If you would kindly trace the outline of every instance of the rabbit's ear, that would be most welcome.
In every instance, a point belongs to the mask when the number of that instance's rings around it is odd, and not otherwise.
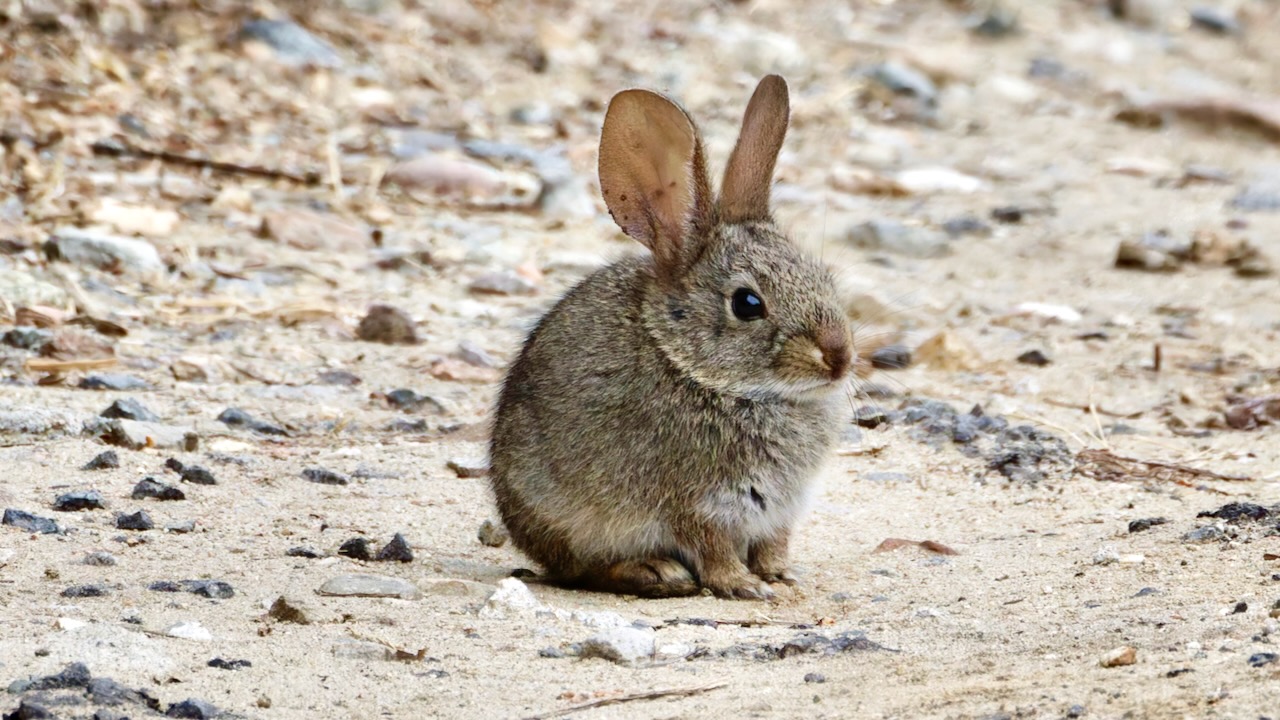
[[[719,205],[722,221],[732,223],[769,219],[770,215],[769,202],[775,164],[787,129],[789,117],[789,97],[787,84],[781,76],[769,75],[760,81],[745,111],[741,130],[737,142],[728,162],[722,184]]]
[[[650,249],[661,274],[668,275],[677,270],[685,249],[686,238],[702,229],[710,221],[712,201],[702,146],[695,127],[688,114],[668,99],[650,91],[634,89],[615,94],[607,109],[599,149],[599,176],[602,193],[612,217],[624,232]]]

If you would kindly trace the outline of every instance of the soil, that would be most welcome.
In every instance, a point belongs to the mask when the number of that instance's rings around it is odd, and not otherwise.
[[[598,4],[419,2],[133,3],[11,3],[1,9],[0,269],[48,284],[38,301],[0,284],[2,332],[34,304],[57,354],[0,346],[0,505],[57,521],[59,534],[0,527],[0,680],[55,674],[73,662],[158,699],[160,710],[192,697],[240,717],[573,717],[1258,718],[1280,709],[1280,534],[1280,420],[1259,409],[1253,428],[1227,421],[1233,406],[1280,393],[1280,290],[1274,277],[1197,256],[1164,273],[1114,267],[1118,245],[1162,230],[1171,242],[1249,243],[1267,262],[1280,258],[1280,214],[1236,199],[1246,187],[1265,198],[1280,161],[1268,99],[1280,77],[1280,11],[1259,0],[1220,4],[1239,27],[1223,35],[1190,20],[1183,3],[1044,1],[992,5],[930,0]],[[850,389],[850,410],[884,407],[888,423],[849,430],[791,547],[798,583],[770,602],[632,599],[526,583],[543,609],[519,609],[486,600],[527,558],[476,538],[494,510],[483,472],[486,427],[498,381],[531,322],[586,271],[636,249],[608,219],[594,181],[595,146],[607,98],[626,86],[654,87],[682,100],[699,124],[714,162],[724,163],[752,86],[767,71],[787,76],[794,112],[774,194],[778,222],[837,269],[865,347],[894,343],[912,352],[909,368],[877,371]],[[198,447],[107,447],[93,418],[123,397],[198,435]],[[911,421],[904,404],[928,398],[1039,431],[1022,446],[992,432],[969,444]],[[653,627],[659,653],[632,665],[575,657],[576,645],[601,631],[599,611]],[[52,259],[44,245],[70,225],[147,242],[161,261]],[[351,573],[399,577],[423,590],[417,599],[319,596],[326,580]],[[245,29],[262,18],[295,22],[328,47],[278,48]],[[361,560],[336,554],[342,543],[364,536],[374,554],[399,533],[410,543],[412,562]],[[849,229],[870,220],[901,223],[910,243],[854,247]],[[150,590],[152,583],[205,579],[229,583],[233,597]],[[83,378],[120,372],[146,381],[141,391],[80,390]],[[182,489],[185,500],[131,499],[133,486],[146,476]],[[866,637],[854,644],[768,651],[808,633]],[[55,512],[57,495],[98,490],[106,508]],[[1051,454],[1029,473],[1001,474],[1000,452]],[[287,622],[268,612],[281,595],[309,608],[314,623]],[[391,305],[389,338],[360,324],[372,305]],[[1132,109],[1154,99],[1187,103],[1134,124]],[[578,709],[584,703],[683,688],[703,691]],[[115,517],[146,509],[152,530],[117,530]],[[1262,506],[1237,518],[1197,517],[1234,501]],[[20,684],[0,699],[0,712],[39,698]],[[217,484],[200,484],[165,464],[204,467]],[[126,335],[71,324],[73,315],[111,321]],[[80,469],[106,449],[119,453],[118,468]],[[978,31],[981,19],[1017,21],[1006,35]],[[173,637],[172,626],[196,621],[210,637]],[[91,716],[93,703],[51,708],[61,717]],[[919,90],[895,92],[876,79],[887,72]],[[1128,646],[1135,662],[1107,667],[1103,659]],[[79,585],[102,585],[103,596],[63,597]],[[236,407],[263,425],[218,421]],[[977,231],[948,238],[955,219]],[[413,167],[425,155],[455,164]],[[116,565],[83,562],[104,550]],[[287,555],[304,545],[323,557]]]

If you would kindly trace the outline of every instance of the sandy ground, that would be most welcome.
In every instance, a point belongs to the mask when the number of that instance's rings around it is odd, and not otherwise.
[[[242,717],[530,717],[660,689],[706,691],[578,710],[573,717],[1256,718],[1280,714],[1278,518],[1232,523],[1196,515],[1233,502],[1280,505],[1280,446],[1274,425],[1239,431],[1222,422],[1233,403],[1280,392],[1280,294],[1275,277],[1247,278],[1203,262],[1167,274],[1115,269],[1116,246],[1162,228],[1183,241],[1199,230],[1246,241],[1280,260],[1277,215],[1232,207],[1231,198],[1280,163],[1276,144],[1256,127],[1169,118],[1162,128],[1136,127],[1113,118],[1135,98],[1267,97],[1280,77],[1280,19],[1266,2],[1236,2],[1242,33],[1221,36],[1190,24],[1180,3],[1140,3],[1151,23],[1116,20],[1098,2],[1017,3],[1018,32],[990,39],[969,29],[982,9],[938,1],[620,4],[608,11],[547,2],[524,9],[484,4],[276,3],[338,52],[338,68],[287,68],[265,48],[229,39],[248,11],[214,3],[206,10],[105,3],[97,22],[69,10],[59,29],[38,31],[18,20],[3,29],[18,52],[0,56],[33,119],[65,123],[66,136],[25,162],[50,172],[20,181],[23,134],[45,132],[35,120],[5,144],[4,236],[15,240],[0,262],[56,289],[43,303],[115,321],[129,333],[110,342],[118,371],[146,380],[149,390],[81,391],[79,369],[39,386],[30,351],[1,347],[0,505],[57,520],[57,535],[0,527],[0,680],[55,674],[72,661],[169,704],[195,697]],[[590,267],[632,250],[604,215],[591,174],[602,109],[612,91],[636,84],[667,90],[685,101],[722,163],[752,84],[767,70],[788,75],[794,113],[775,196],[779,220],[838,269],[863,338],[890,337],[916,353],[911,368],[871,376],[850,409],[928,397],[1041,428],[1075,452],[1088,449],[1183,468],[1096,478],[1065,465],[1046,466],[1042,481],[1009,480],[946,440],[928,443],[905,421],[852,433],[822,476],[823,492],[792,546],[799,584],[768,603],[695,598],[654,602],[528,585],[541,610],[487,601],[511,570],[531,565],[512,548],[480,544],[476,531],[493,513],[485,478],[461,478],[447,463],[483,464],[485,426],[499,370],[448,360],[468,340],[506,364],[531,320]],[[562,155],[572,169],[563,200],[533,206],[523,184],[546,173],[516,158],[487,156],[505,189],[462,200],[401,192],[369,178],[422,151],[464,157],[449,138],[494,140]],[[75,219],[91,224],[102,199],[179,214],[172,229],[141,232],[167,266],[152,273],[48,261],[36,245]],[[321,187],[141,160],[91,156],[89,144],[115,132],[122,112],[134,113],[157,139],[236,162],[318,169]],[[200,436],[198,450],[118,448],[118,469],[78,469],[108,446],[81,426],[124,396]],[[987,230],[946,241],[939,258],[850,246],[846,229],[867,220],[895,220],[922,234],[970,216]],[[659,653],[633,666],[575,656],[574,648],[612,620],[652,627]],[[421,344],[392,346],[356,339],[356,324],[374,302],[400,307],[416,321]],[[31,81],[23,49],[46,40],[62,47],[74,102],[41,104],[49,78]],[[353,573],[395,576],[422,589],[418,599],[318,596],[326,580]],[[888,59],[929,74],[938,89],[934,106],[878,88],[866,71]],[[341,224],[310,243],[259,228],[270,213],[306,210]],[[919,167],[953,170],[942,187],[868,195],[865,182]],[[413,562],[363,562],[334,554],[352,536],[380,547],[401,532],[413,547]],[[842,652],[767,652],[802,635],[859,633],[871,642]],[[154,581],[223,580],[236,594],[222,600],[147,589]],[[518,270],[537,284],[528,295],[469,291],[477,277]],[[184,501],[131,500],[129,492],[144,475],[182,487]],[[227,426],[216,418],[231,406],[287,430],[282,437]],[[57,495],[94,488],[106,509],[55,513]],[[307,606],[314,623],[286,623],[266,611],[279,596]],[[407,412],[389,406],[382,393],[407,387],[438,402]],[[874,549],[887,538],[939,541],[958,553]],[[169,457],[212,471],[217,485],[180,484]],[[156,530],[118,531],[114,512],[150,512]],[[307,482],[300,473],[319,466],[351,478],[347,486]],[[1215,169],[1222,182],[1176,183],[1189,165]],[[1100,658],[1124,646],[1136,650],[1136,663],[1104,668]],[[1056,320],[1017,308],[1043,302],[1076,313]],[[63,598],[66,588],[100,583],[106,597]],[[110,39],[133,23],[157,45]],[[130,236],[126,221],[98,214],[96,228]],[[31,691],[0,696],[0,712],[39,698]],[[198,622],[208,639],[171,637],[181,622]],[[318,383],[332,369],[359,377],[356,386]],[[1028,73],[1036,58],[1061,63],[1053,77]],[[52,707],[60,717],[91,716],[94,705]],[[1157,516],[1169,522],[1131,534],[1130,521]],[[1042,367],[1015,360],[1035,348],[1052,360]],[[1201,543],[1183,537],[1207,525],[1223,531]],[[1020,223],[991,218],[1004,207],[1024,209]],[[95,551],[111,552],[115,566],[84,564]],[[252,662],[236,670],[208,666],[211,658]],[[287,556],[298,545],[318,549],[325,558]],[[56,165],[62,189],[44,194]]]

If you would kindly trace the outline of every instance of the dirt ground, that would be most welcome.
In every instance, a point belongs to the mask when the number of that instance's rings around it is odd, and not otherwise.
[[[209,716],[174,703],[199,698],[231,717],[934,718],[1255,718],[1280,716],[1280,659],[1280,411],[1264,402],[1280,392],[1280,288],[1266,263],[1280,261],[1280,42],[1280,10],[1261,0],[1213,4],[1235,27],[1190,20],[1191,3],[1036,0],[998,4],[931,0],[608,3],[370,0],[261,2],[0,2],[0,329],[41,324],[38,343],[7,335],[0,357],[0,506],[57,521],[56,534],[0,526],[0,675],[0,713],[42,704],[58,717],[90,717],[102,703],[80,688],[41,691],[25,682],[74,664],[150,696],[173,716]],[[723,164],[754,81],[769,71],[788,77],[794,113],[774,192],[778,221],[837,268],[860,339],[910,350],[909,368],[878,371],[851,391],[850,409],[885,408],[888,423],[849,429],[791,549],[800,583],[769,603],[696,598],[654,601],[569,591],[528,582],[535,608],[507,576],[530,561],[476,537],[495,511],[483,476],[485,428],[499,377],[530,323],[569,285],[601,263],[635,250],[607,218],[594,179],[595,150],[605,102],[617,89],[645,85],[677,96],[699,122],[713,160]],[[899,408],[924,398],[1036,428],[1052,456],[1026,473],[1001,473],[999,436],[970,445],[930,431]],[[577,656],[579,644],[619,623],[640,623],[658,651],[631,665]],[[149,448],[109,447],[99,412],[127,397],[159,416]],[[398,577],[421,591],[412,599],[318,595],[326,581],[351,573]],[[416,345],[362,340],[360,321],[376,303],[402,309],[416,326]],[[1118,246],[1165,241],[1211,248],[1155,255],[1168,272],[1115,267]],[[379,549],[400,532],[412,546],[412,562],[364,561],[336,554],[354,536]],[[149,590],[157,581],[222,580],[232,597]],[[145,476],[181,488],[184,501],[130,498]],[[143,381],[139,390],[82,390],[82,380],[113,372]],[[58,495],[96,489],[104,509],[54,511]],[[217,484],[182,482],[167,459],[209,470]],[[914,546],[876,552],[886,538],[941,542],[953,556]],[[1256,504],[1252,518],[1196,517],[1233,502]],[[146,509],[152,530],[118,530],[116,514]],[[280,596],[305,610],[307,625],[268,611]],[[231,407],[263,423],[255,429],[218,420]],[[117,451],[118,468],[80,469],[104,450]],[[311,467],[343,475],[346,485],[307,481]],[[154,712],[131,702],[107,710],[137,718]],[[108,236],[93,246],[68,227]],[[1134,662],[1103,666],[1128,647]],[[102,596],[63,595],[88,584]],[[104,551],[115,565],[85,563]]]

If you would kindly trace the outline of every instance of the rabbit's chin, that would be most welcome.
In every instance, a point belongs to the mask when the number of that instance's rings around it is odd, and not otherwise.
[[[795,402],[822,402],[827,400],[847,385],[848,379],[834,380],[819,378],[806,380],[778,379],[765,383],[742,383],[728,388],[728,392],[758,401],[774,401],[783,400]]]

